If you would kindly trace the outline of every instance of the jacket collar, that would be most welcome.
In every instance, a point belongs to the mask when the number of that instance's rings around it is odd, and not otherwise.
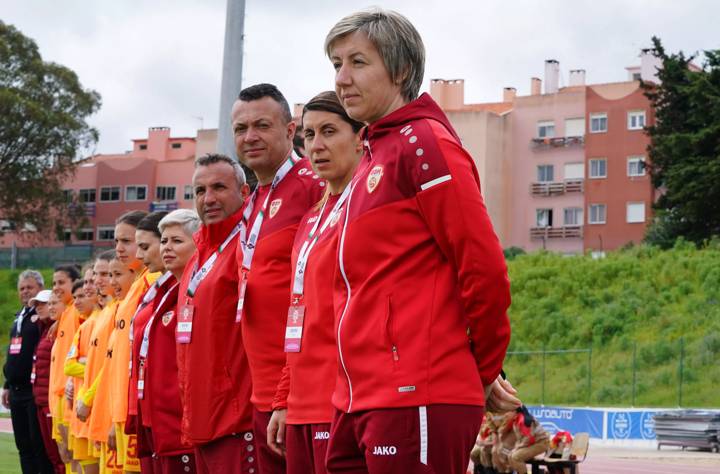
[[[203,224],[193,237],[198,249],[216,249],[225,240],[232,230],[241,220],[244,206],[241,206],[234,214],[222,221],[208,225]]]

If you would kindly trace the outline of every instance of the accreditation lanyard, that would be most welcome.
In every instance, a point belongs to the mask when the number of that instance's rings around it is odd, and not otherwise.
[[[303,328],[305,308],[304,303],[304,281],[307,263],[311,252],[319,238],[332,222],[336,222],[342,206],[352,192],[352,186],[348,185],[323,222],[322,220],[327,201],[323,205],[311,230],[299,251],[294,273],[292,298],[288,313],[285,337],[285,352],[300,352]]]
[[[152,315],[149,319],[143,333],[139,354],[138,380],[137,385],[137,393],[138,399],[144,399],[144,382],[146,366],[146,361],[149,349],[150,333],[154,319],[162,307],[168,297],[178,285],[178,281],[164,294],[158,305]]]
[[[242,273],[242,278],[239,289],[239,296],[236,314],[236,323],[241,320],[248,277],[265,214],[273,192],[294,166],[300,159],[293,150],[290,156],[283,164],[277,172],[273,180],[269,191],[254,221],[249,233],[247,235],[247,227],[251,218],[257,196],[257,188],[252,194],[249,202],[244,211],[242,220],[243,226],[243,231],[240,240],[243,252]]]
[[[132,317],[130,321],[129,339],[132,346],[134,338],[134,323],[135,319],[140,312],[143,309],[154,300],[160,287],[172,276],[172,273],[168,271],[155,281],[146,292]]]
[[[9,353],[12,355],[16,355],[21,352],[22,344],[22,333],[21,335],[22,324],[26,315],[26,313],[31,312],[29,308],[24,307],[21,311],[16,320],[16,331],[15,336],[11,338],[9,349]]]
[[[194,265],[191,278],[186,293],[187,298],[185,304],[179,306],[178,322],[176,329],[176,341],[180,344],[190,344],[192,335],[192,326],[194,315],[194,307],[192,300],[202,282],[212,270],[219,255],[226,249],[229,244],[241,231],[243,227],[241,220],[232,230],[228,236],[213,254],[210,256],[199,270],[197,261]]]

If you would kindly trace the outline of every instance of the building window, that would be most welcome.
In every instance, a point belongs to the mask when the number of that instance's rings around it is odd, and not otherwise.
[[[63,233],[61,241],[65,242],[69,242],[71,241],[72,233],[71,229],[67,228],[66,227],[63,231]]]
[[[606,204],[589,204],[589,213],[588,224],[606,224]]]
[[[71,189],[64,189],[63,192],[64,201],[67,203],[71,203],[73,199],[73,190]]]
[[[630,177],[639,177],[645,175],[645,164],[644,157],[640,156],[633,157],[629,157],[627,163],[627,175]]]
[[[194,198],[193,189],[192,185],[185,185],[184,188],[184,200],[191,200]]]
[[[183,146],[182,145],[181,143],[172,143],[171,146],[171,148],[175,149],[179,149]]]
[[[565,120],[565,137],[581,137],[585,135],[585,118],[572,118]]]
[[[91,228],[83,228],[79,230],[78,230],[76,234],[78,242],[79,241],[92,241],[93,239],[93,229]],[[113,234],[114,234],[114,230],[113,229]],[[113,236],[114,239],[114,235]]]
[[[607,178],[607,160],[604,158],[600,158],[596,159],[589,159],[589,178],[594,179],[603,178]]]
[[[554,165],[537,165],[537,178],[538,182],[552,182],[554,179]]]
[[[552,209],[536,209],[536,227],[552,227]]]
[[[632,75],[632,80],[635,81],[640,81],[642,76],[641,77],[641,73],[637,72],[634,72]]]
[[[111,187],[100,187],[100,202],[116,202],[120,200],[120,186],[113,186]]]
[[[131,186],[126,186],[125,193],[125,201],[142,201],[146,200],[147,196],[147,186],[143,185],[133,185]]]
[[[646,118],[645,111],[630,111],[627,115],[627,124],[628,130],[642,130],[645,125],[645,120]]]
[[[537,123],[537,134],[538,138],[551,138],[555,136],[555,130],[553,121],[542,121]]]
[[[79,197],[79,201],[83,203],[96,202],[96,191],[93,187],[89,189],[80,189],[78,193]]]
[[[628,202],[626,210],[626,217],[627,223],[645,223],[645,202],[635,202],[637,203]]]
[[[156,186],[156,200],[161,201],[174,201],[176,196],[176,186]]]
[[[606,113],[596,113],[590,115],[590,133],[602,133],[607,132],[608,128],[608,119]]]
[[[97,231],[97,241],[114,241],[114,226],[98,226]]]
[[[584,163],[566,163],[564,166],[564,180],[583,180],[585,176],[585,168]]]
[[[139,150],[147,150],[147,144],[140,144],[139,146]]]
[[[578,226],[582,225],[583,221],[583,208],[564,208],[564,226]]]

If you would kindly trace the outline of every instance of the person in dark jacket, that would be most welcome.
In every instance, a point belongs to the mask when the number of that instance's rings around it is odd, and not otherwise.
[[[5,379],[2,396],[2,402],[5,407],[10,409],[14,435],[23,474],[53,473],[53,468],[46,455],[37,417],[37,411],[33,396],[31,377],[34,352],[40,338],[40,327],[31,319],[36,310],[28,304],[44,287],[44,279],[38,271],[26,270],[18,277],[18,292],[22,307],[18,312],[10,332],[10,343],[3,371]]]
[[[65,474],[65,466],[60,456],[57,444],[52,437],[52,421],[49,410],[48,399],[50,364],[52,346],[55,340],[54,333],[51,329],[54,322],[50,309],[50,301],[58,296],[53,294],[51,290],[43,290],[30,300],[30,305],[36,310],[36,315],[32,316],[40,330],[40,338],[35,350],[34,361],[31,376],[32,389],[36,407],[39,427],[47,456],[54,468],[55,474]]]

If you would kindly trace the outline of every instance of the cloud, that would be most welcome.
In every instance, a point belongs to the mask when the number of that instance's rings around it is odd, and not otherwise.
[[[86,1],[27,0],[20,2],[0,0],[3,19],[37,41],[44,58],[74,68],[84,86],[99,91],[104,99],[101,111],[90,120],[102,132],[97,150],[108,154],[131,148],[130,139],[144,137],[151,126],[171,126],[173,135],[194,136],[202,116],[205,127],[217,127],[225,21],[226,0]],[[464,78],[467,102],[499,101],[504,86],[515,86],[520,94],[528,94],[530,76],[542,77],[544,59],[558,59],[566,82],[568,69],[586,68],[589,83],[625,80],[624,67],[638,62],[639,49],[650,45],[651,35],[660,36],[669,51],[683,50],[690,52],[717,47],[716,20],[720,15],[720,3],[708,0],[685,3],[666,0],[602,1],[576,0],[541,2],[534,0],[435,0],[429,1],[385,0],[381,6],[403,12],[417,27],[425,42],[427,53],[425,88],[430,78]],[[292,103],[305,101],[319,91],[333,88],[333,71],[322,49],[325,35],[336,21],[361,6],[329,0],[246,0],[243,83],[272,82],[278,85]]]

